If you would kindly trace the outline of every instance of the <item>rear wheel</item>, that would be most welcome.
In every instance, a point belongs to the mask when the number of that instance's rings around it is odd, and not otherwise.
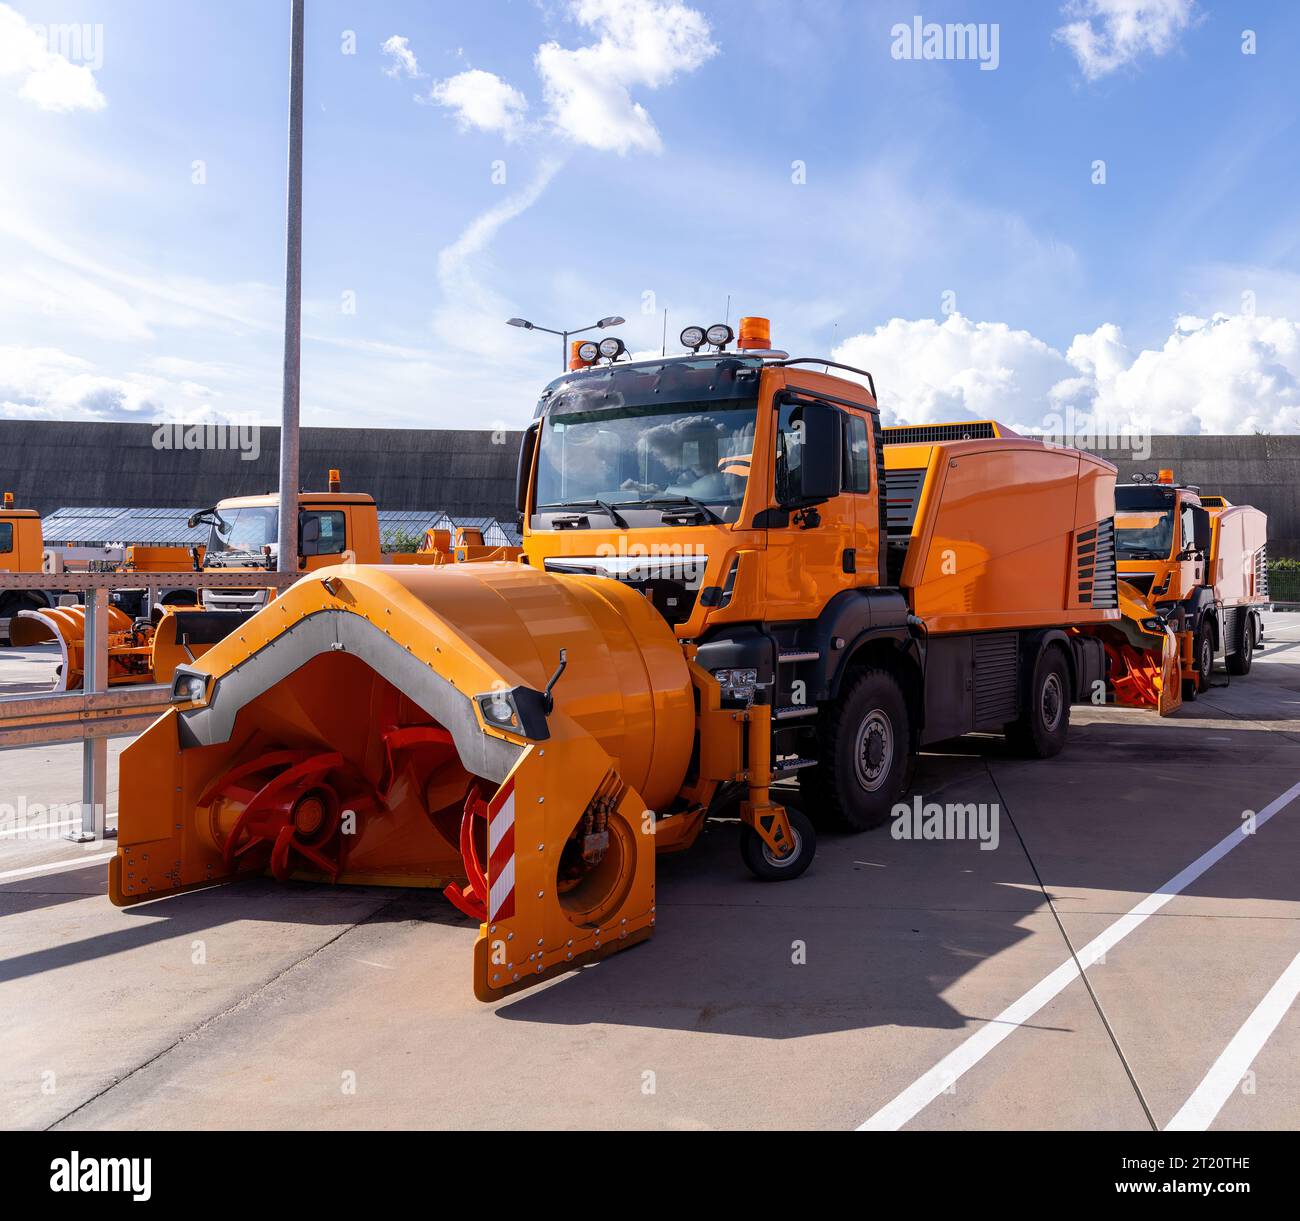
[[[901,687],[892,672],[869,668],[847,677],[839,698],[823,714],[819,728],[819,763],[799,774],[805,809],[817,827],[852,832],[868,830],[887,821],[904,788],[910,739],[908,711]]]
[[[1241,616],[1239,628],[1236,633],[1235,651],[1227,656],[1225,663],[1228,674],[1235,676],[1243,676],[1249,674],[1252,665],[1255,640],[1255,629],[1252,615],[1246,613]]]
[[[1019,719],[1007,727],[1007,739],[1018,752],[1030,757],[1047,758],[1058,754],[1064,746],[1067,737],[1070,714],[1070,677],[1065,657],[1059,648],[1053,646],[1043,650],[1036,661],[1025,712]]]
[[[745,865],[761,881],[789,880],[799,876],[808,868],[816,852],[816,832],[810,820],[797,808],[787,804],[785,810],[793,841],[792,850],[783,857],[777,857],[757,832],[747,825],[742,826],[740,849]]]

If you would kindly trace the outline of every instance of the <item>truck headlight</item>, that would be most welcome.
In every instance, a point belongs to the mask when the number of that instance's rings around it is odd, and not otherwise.
[[[173,680],[171,700],[176,703],[195,702],[202,702],[205,698],[207,687],[207,679],[204,675],[177,670]]]
[[[487,724],[504,729],[518,731],[521,724],[512,692],[504,690],[486,693],[476,697],[483,720]]]
[[[714,676],[721,689],[722,698],[748,704],[753,702],[758,676],[757,670],[753,668],[729,668],[714,671]]]

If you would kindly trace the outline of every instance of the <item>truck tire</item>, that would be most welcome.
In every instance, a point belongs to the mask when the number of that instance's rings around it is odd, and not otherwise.
[[[1225,658],[1225,665],[1228,673],[1233,676],[1243,676],[1249,674],[1252,666],[1255,641],[1255,629],[1252,616],[1249,612],[1240,616],[1240,625],[1236,633],[1235,650]]]
[[[847,676],[839,698],[820,715],[818,729],[819,746],[817,766],[798,773],[805,812],[818,828],[859,833],[886,823],[904,788],[910,744],[910,726],[907,705],[897,678],[887,670],[865,668]]]
[[[740,850],[744,863],[754,876],[762,881],[782,881],[799,877],[808,867],[816,853],[816,832],[810,820],[798,809],[791,805],[785,805],[786,815],[794,840],[794,850],[785,857],[775,857],[756,831],[746,825],[741,828]]]
[[[1006,732],[1007,740],[1017,752],[1031,758],[1048,758],[1056,755],[1063,749],[1068,733],[1070,714],[1070,676],[1065,656],[1059,647],[1049,646],[1041,651],[1036,661],[1024,713],[1019,719],[1008,726]]]
[[[0,620],[8,620],[17,616],[20,611],[45,609],[45,603],[25,594],[7,597],[0,605]],[[11,640],[7,632],[0,644],[6,647],[12,647]]]
[[[1210,623],[1207,618],[1202,624],[1196,638],[1193,655],[1196,660],[1196,680],[1198,694],[1209,690],[1214,658],[1213,636]]]

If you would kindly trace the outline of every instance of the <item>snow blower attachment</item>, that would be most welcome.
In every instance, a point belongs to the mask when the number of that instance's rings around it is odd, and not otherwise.
[[[1121,579],[1118,584],[1121,619],[1098,631],[1108,657],[1108,680],[1113,690],[1116,703],[1124,706],[1156,709],[1161,716],[1169,715],[1182,705],[1182,671],[1178,639],[1171,628],[1152,609],[1137,589]]]
[[[646,811],[668,807],[691,763],[695,710],[688,663],[667,625],[641,596],[613,581],[553,576],[517,564],[474,564],[432,569],[337,567],[302,581],[194,664],[176,667],[173,708],[123,754],[119,851],[110,869],[110,897],[120,905],[251,874],[335,882],[436,887],[481,926],[474,957],[474,991],[485,1000],[644,939],[654,924],[655,819]]]
[[[207,610],[197,607],[169,606],[155,624],[144,618],[133,619],[117,607],[107,607],[107,679],[109,686],[170,682],[177,665],[194,661],[226,635],[249,618],[249,612]],[[83,604],[22,611],[11,621],[10,632],[12,642],[20,647],[53,642],[59,645],[61,657],[56,673],[54,690],[79,690],[84,686],[85,666],[86,610]]]

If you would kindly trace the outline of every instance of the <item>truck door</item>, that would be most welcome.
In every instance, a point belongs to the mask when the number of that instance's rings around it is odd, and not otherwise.
[[[776,621],[815,618],[827,601],[842,590],[854,587],[859,579],[855,571],[856,523],[854,502],[858,497],[841,494],[805,512],[794,511],[776,514],[776,524],[768,530],[766,619]],[[789,487],[798,484],[798,471],[804,456],[803,408],[808,403],[823,402],[810,394],[785,392],[778,400],[775,442],[775,463],[771,474],[775,503],[781,504]]]
[[[301,510],[299,514],[299,543],[300,567],[309,571],[340,562],[341,557],[347,546],[346,516],[342,509],[320,509],[310,508]]]
[[[1186,501],[1181,507],[1180,518],[1180,549],[1178,555],[1180,562],[1180,587],[1182,596],[1186,597],[1199,585],[1209,583],[1208,566],[1209,557],[1205,550],[1198,549],[1198,541],[1197,514],[1205,514],[1208,523],[1208,513]]]
[[[852,566],[858,585],[879,584],[879,549],[881,545],[879,513],[879,490],[876,486],[874,436],[873,427],[878,426],[876,420],[869,421],[865,414],[850,410],[844,410],[843,474],[844,495],[852,502],[854,518],[854,538],[852,544]]]

